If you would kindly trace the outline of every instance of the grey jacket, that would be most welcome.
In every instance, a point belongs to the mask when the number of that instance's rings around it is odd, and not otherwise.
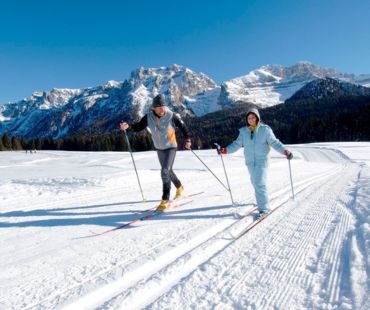
[[[177,142],[174,127],[172,123],[174,113],[166,107],[166,112],[164,116],[160,117],[161,118],[156,117],[154,113],[148,113],[148,127],[151,131],[152,137],[153,142],[156,149],[161,150],[172,148],[177,148]]]
[[[160,117],[156,116],[152,110],[147,113],[138,123],[130,125],[135,132],[140,131],[148,127],[151,133],[154,146],[157,150],[163,150],[173,148],[177,148],[178,144],[177,143],[175,132],[175,126],[179,128],[182,132],[185,139],[189,139],[189,133],[186,127],[181,119],[174,113],[166,107],[166,112],[164,116]]]

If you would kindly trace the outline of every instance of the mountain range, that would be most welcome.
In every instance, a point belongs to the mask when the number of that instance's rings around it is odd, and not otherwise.
[[[183,116],[194,116],[199,117],[217,111],[245,104],[253,104],[261,108],[270,107],[282,103],[298,94],[300,90],[304,90],[311,95],[322,96],[331,90],[326,88],[315,95],[312,90],[318,91],[311,82],[324,80],[328,78],[343,82],[339,84],[347,92],[367,92],[364,87],[370,87],[370,75],[358,75],[342,73],[334,69],[320,67],[304,60],[290,67],[284,67],[280,65],[270,65],[264,66],[250,72],[246,75],[223,82],[219,85],[204,73],[198,73],[179,65],[157,68],[139,68],[131,72],[130,77],[122,82],[110,81],[103,85],[79,89],[54,89],[49,92],[35,92],[28,98],[12,103],[8,103],[0,107],[0,135],[6,132],[17,137],[34,138],[42,138],[46,137],[59,138],[80,133],[84,134],[109,132],[117,128],[118,121],[122,119],[129,121],[136,120],[146,113],[149,108],[153,97],[159,93],[164,95],[169,107]],[[310,84],[311,90],[307,88]]]

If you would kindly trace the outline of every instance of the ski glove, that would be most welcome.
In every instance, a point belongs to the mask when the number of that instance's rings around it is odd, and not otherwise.
[[[217,148],[217,152],[219,155],[224,154],[224,155],[227,154],[227,149],[222,147],[221,148]]]
[[[293,158],[293,154],[288,150],[286,150],[285,149],[284,154],[287,158],[289,160],[291,160]]]

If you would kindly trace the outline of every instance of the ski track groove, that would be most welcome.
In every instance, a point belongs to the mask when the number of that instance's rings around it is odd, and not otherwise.
[[[170,269],[174,263],[178,260],[182,259],[187,260],[192,259],[192,253],[202,247],[208,252],[210,248],[214,248],[216,250],[211,251],[209,257],[205,260],[200,259],[195,265],[198,266],[205,263],[209,261],[216,256],[227,247],[233,241],[226,241],[218,246],[213,243],[218,240],[224,240],[218,236],[222,234],[230,228],[237,221],[233,221],[233,223],[225,228],[222,229],[213,234],[210,235],[208,239],[199,245],[192,249],[186,252],[181,256],[174,260],[169,262],[164,269],[164,277],[167,273],[166,268]],[[337,173],[341,169],[337,167],[333,167],[335,168],[328,169],[322,173],[309,177],[302,181],[296,182],[296,194],[306,190],[310,185],[315,184],[321,180],[329,177]],[[101,191],[97,194],[86,197],[86,193],[79,195],[75,195],[70,199],[65,201],[63,197],[63,202],[62,206],[69,206],[71,202],[75,203],[79,196],[78,204],[82,205],[82,201],[86,201],[87,204],[97,197],[101,200],[102,194]],[[282,200],[281,196],[284,196],[283,200],[286,200],[286,196],[290,194],[290,187],[287,187],[280,189],[270,195],[272,197],[271,201],[273,202],[276,198],[277,201]],[[114,189],[104,190],[104,196],[108,197],[109,195],[111,201],[113,197],[121,198],[121,194],[112,195],[118,191],[115,187]],[[109,286],[111,279],[107,276],[104,280],[99,273],[99,275],[95,277],[96,281],[104,282]],[[156,251],[154,250],[169,243],[180,236],[176,236],[162,245],[157,245],[144,253]],[[65,296],[65,293],[69,291],[70,287],[62,292],[60,292],[62,296],[58,296],[58,304],[62,300],[68,299],[69,295]],[[181,275],[180,277],[174,277],[173,279],[175,280],[171,285],[167,287],[167,291],[168,290],[181,279]],[[116,269],[120,266],[114,266],[115,267],[109,270],[104,270],[102,274],[117,272],[112,270]],[[288,211],[283,208],[282,208],[277,212],[282,218],[281,211],[284,209],[284,214],[288,212],[293,212],[293,209]],[[290,235],[289,231],[286,231],[286,235],[280,235],[275,238],[287,237]],[[60,201],[56,201],[51,204],[54,205],[58,205],[58,208],[62,207]],[[195,269],[190,267],[188,271],[185,275],[192,273]],[[259,224],[253,231],[258,231],[262,229]],[[134,260],[142,254],[138,254],[137,256],[129,259],[130,262]],[[80,286],[84,283],[91,281],[93,279],[87,279],[86,282],[80,283],[76,286]],[[104,305],[109,305],[110,301],[114,300],[107,300]],[[138,204],[125,204],[125,208],[126,207]],[[128,265],[127,261],[119,265],[121,266],[124,265]],[[49,208],[50,208],[50,203],[43,204]],[[157,276],[154,269],[154,275],[151,276],[153,277]],[[266,300],[260,304],[266,305]],[[193,230],[191,229],[183,234],[185,234]],[[40,307],[45,300],[41,302],[39,304]],[[144,285],[146,280],[142,280]],[[198,229],[200,227],[196,227],[194,230]],[[160,290],[160,286],[156,289]],[[207,243],[211,243],[208,246]],[[133,296],[136,294],[133,292]],[[103,202],[107,203],[106,200]],[[221,223],[217,223],[217,225]],[[112,298],[115,299],[116,297]]]
[[[172,261],[169,261],[164,268],[152,270],[152,275],[147,279],[142,279],[139,284],[135,285],[134,291],[140,291],[140,285],[143,286],[142,290],[148,290],[147,285],[151,285],[147,283],[151,280],[159,282],[158,277],[161,270],[164,275],[164,279],[166,274],[166,270],[170,269],[172,265],[177,263],[181,266],[179,262],[183,257],[190,256],[189,260],[191,257],[190,253],[194,252],[198,249],[203,247],[208,241],[212,244],[204,248],[213,247],[214,240],[218,234],[225,232],[229,227],[233,225],[233,223],[209,236],[205,241],[192,249],[188,249],[184,254],[177,258]],[[126,299],[131,297],[131,300],[139,300],[136,296],[138,294],[127,288],[123,294],[121,293],[114,297],[104,303],[103,308],[110,308],[112,304],[117,303],[119,299],[121,304],[121,298]],[[308,187],[313,183],[317,182],[318,180],[325,179],[338,171],[338,169],[333,169],[313,178],[309,178],[309,182],[302,182],[300,191],[301,191]],[[229,240],[215,247],[216,249],[211,254],[207,256],[206,260],[201,260],[194,265],[198,266],[204,263],[209,260],[216,255],[232,242]],[[193,268],[189,272],[177,277],[173,277],[171,282],[173,285],[165,284],[166,290],[168,290],[174,285],[183,277],[191,273],[195,269]],[[150,300],[145,301],[141,300],[137,306],[142,305],[146,305],[144,304],[152,301]],[[163,288],[161,285],[157,285],[156,289],[161,292]],[[149,287],[150,292],[154,292],[155,287]],[[134,308],[133,303],[127,303]],[[159,297],[153,293],[152,297]],[[169,282],[168,278],[167,280],[162,282]],[[285,191],[290,192],[289,188]],[[200,252],[204,252],[203,248]]]
[[[345,263],[341,254],[341,245],[346,242],[342,238],[348,231],[351,225],[351,214],[337,201],[331,201],[340,198],[332,193],[329,189],[326,193],[331,194],[331,198],[319,196],[310,186],[315,185],[316,190],[322,192],[327,178],[334,176],[340,181],[341,168],[337,166],[326,170],[320,174],[316,174],[301,181],[295,182],[296,192],[300,198],[308,190],[312,191],[306,195],[315,194],[317,202],[309,201],[309,206],[313,205],[316,209],[310,211],[308,206],[295,218],[291,218],[295,206],[288,204],[282,208],[266,221],[281,219],[288,216],[289,222],[266,228],[264,224],[259,225],[250,233],[242,237],[243,241],[254,242],[258,245],[258,240],[265,241],[265,236],[260,236],[260,233],[267,234],[270,241],[269,247],[263,248],[265,252],[248,258],[258,263],[254,267],[254,272],[268,262],[272,269],[286,269],[291,266],[291,275],[273,273],[270,278],[264,278],[262,274],[258,272],[253,273],[261,283],[271,281],[280,281],[285,287],[285,292],[275,299],[262,297],[256,304],[266,307],[272,306],[270,300],[275,300],[275,306],[287,304],[294,288],[287,283],[311,285],[316,281],[321,283],[321,290],[317,291],[320,300],[313,300],[317,308],[329,309],[333,306],[340,307],[339,300],[341,293],[341,289],[338,284],[342,278],[341,265]],[[125,295],[129,295],[135,299],[142,289],[152,285],[157,292],[170,294],[176,284],[181,290],[181,279],[190,274],[194,274],[198,267],[207,268],[207,264],[212,264],[212,260],[231,245],[242,241],[231,241],[223,236],[238,221],[231,221],[231,225],[210,234],[206,240],[173,260],[169,260],[165,268],[153,269],[150,277],[139,280],[139,285],[134,288],[129,286],[129,290],[120,293],[111,299],[105,300],[101,307],[116,306],[115,302]],[[155,251],[161,248],[168,248],[172,241],[178,241],[180,234],[170,240],[166,240],[135,256],[123,261],[113,267],[101,271],[95,276],[66,289],[55,293],[57,299],[56,305],[61,305],[63,300],[67,300],[70,296],[69,292],[77,287],[81,289],[75,294],[77,298],[89,293],[82,285],[92,281],[100,282],[100,286],[108,286],[118,277],[113,275],[120,273],[121,278],[124,273],[124,269],[117,271],[117,268],[130,266],[139,257],[151,252],[156,260]],[[47,203],[37,204],[46,208],[53,206],[60,208],[65,206],[70,208],[71,203],[83,206],[89,206],[93,200],[104,201],[103,204],[109,205],[105,197],[122,199],[121,193],[117,194],[122,188],[103,188],[97,193],[88,188],[79,195],[74,195],[68,199],[66,193],[62,191],[60,197]],[[323,239],[322,246],[317,254],[316,269],[325,269],[324,275],[329,275],[322,284],[316,273],[301,276],[299,268],[304,252],[303,248],[312,246],[310,239],[316,240]],[[290,194],[290,187],[283,187],[270,195],[272,202],[276,203],[286,199]],[[297,243],[293,241],[296,233],[299,238],[299,230],[294,230],[294,227],[301,227],[305,224],[311,229],[310,234],[305,234],[306,238]],[[325,212],[324,217],[318,208],[319,203],[329,203],[333,214]],[[164,299],[154,292],[151,298],[155,300],[145,300],[140,304],[148,304],[148,301],[156,303],[155,297],[159,297],[158,302]],[[282,249],[275,243],[282,240],[288,240],[286,250]],[[187,263],[189,267],[184,274],[179,274],[178,267],[186,266]],[[229,290],[237,292],[238,286],[244,281],[240,280]],[[45,300],[33,306],[49,308],[49,304],[41,305]],[[197,230],[199,225],[190,229],[181,235]],[[237,301],[231,302],[235,306],[245,306]],[[279,255],[285,255],[285,260],[278,261]],[[219,285],[217,290],[224,290],[226,285]],[[231,272],[228,268],[224,268],[222,274]],[[242,279],[248,278],[248,274],[252,269],[243,275]],[[166,279],[173,277],[169,284],[165,285]],[[19,211],[18,201],[13,204]],[[136,204],[123,204],[125,208]],[[217,221],[209,230],[221,223]],[[206,258],[201,257],[202,251],[206,253]],[[255,235],[259,236],[257,241],[252,240]],[[264,253],[273,254],[268,258]],[[230,296],[220,296],[227,300]],[[225,277],[226,283],[231,277]],[[147,283],[151,280],[159,283]],[[266,260],[274,258],[271,263]],[[343,155],[341,152],[337,151],[338,155]],[[349,204],[345,200],[342,204]],[[274,236],[274,232],[281,234]],[[319,289],[315,285],[312,289]],[[300,250],[295,252],[294,247]],[[325,155],[330,161],[330,156]],[[344,155],[342,160],[347,160]],[[309,223],[311,218],[313,225]],[[235,264],[241,263],[235,260]],[[122,212],[127,212],[126,208]],[[311,212],[307,217],[307,212]],[[147,224],[139,225],[143,227]],[[326,229],[330,225],[330,230]],[[323,305],[324,301],[328,303]]]
[[[316,231],[318,224],[322,229],[318,231],[317,236],[312,240],[317,240],[317,237],[321,235],[326,233],[323,228],[329,224],[336,220],[331,217],[330,213],[325,215],[325,219],[321,219],[322,214],[321,210],[317,209],[315,213],[320,215],[315,217],[321,221],[321,223],[317,222],[316,225],[311,228],[313,233]],[[280,283],[291,283],[298,284],[300,283],[299,278],[303,281],[302,283],[308,284],[309,277],[305,277],[305,282],[301,276],[296,279],[299,282],[294,282],[295,278],[289,279],[285,279],[288,275],[286,275],[280,275],[282,276],[276,280]],[[338,279],[334,278],[338,275],[339,268],[333,268],[331,275],[331,281],[329,281],[327,285],[335,290],[337,289]],[[327,262],[334,262],[334,266],[338,265],[337,253],[333,252],[336,254],[331,254],[330,257],[327,257]],[[284,290],[285,301],[291,294],[285,290],[289,289],[292,290],[293,287],[289,285],[281,290],[282,293]],[[345,233],[348,229],[348,219],[345,217],[346,221],[340,227],[342,232]],[[340,250],[340,244],[333,243],[332,246],[326,253],[330,253],[330,250],[335,249],[338,251]],[[283,301],[281,301],[280,305],[278,303],[280,299],[275,296],[270,297],[272,300],[277,299],[275,305],[279,306],[285,305]],[[331,240],[337,240],[338,233],[334,234],[333,235],[329,229],[328,235],[331,236]],[[335,196],[331,195],[331,197],[325,196],[323,202],[330,202]],[[290,267],[289,270],[294,271],[297,267],[293,264],[288,264],[284,267]],[[322,205],[319,199],[318,203],[310,203],[314,206],[312,207]],[[333,209],[335,207],[336,201],[330,203],[332,204],[331,208]],[[297,248],[301,249],[302,245],[301,243]],[[335,227],[335,231],[338,232],[339,228]]]
[[[296,271],[305,255],[305,252],[301,244],[306,244],[306,249],[313,246],[309,242],[317,240],[317,236],[325,235],[325,228],[328,223],[334,220],[330,217],[330,213],[325,215],[325,217],[321,217],[322,211],[320,208],[320,201],[327,202],[336,203],[335,199],[335,195],[329,191],[329,193],[331,193],[330,198],[325,198],[325,194],[328,192],[327,189],[331,187],[326,184],[326,180],[323,180],[322,184],[318,184],[319,194],[314,190],[311,189],[307,196],[314,194],[316,195],[316,200],[314,203],[310,203],[310,206],[305,208],[305,212],[302,214],[303,220],[306,213],[310,214],[311,205],[316,206],[316,214],[309,216],[307,220],[308,224],[307,225],[313,230],[309,230],[309,234],[306,239],[302,240],[300,244],[298,253],[294,253],[293,251],[283,267],[291,266],[294,271]],[[298,277],[296,273],[288,279],[287,283],[308,283],[313,280],[313,277],[298,273]],[[339,233],[332,235],[333,240],[337,240],[336,238],[342,233],[346,233],[348,229],[349,218],[347,216],[346,219],[339,229],[335,230]],[[288,298],[292,298],[292,294],[282,294],[275,303],[275,307],[279,304],[284,305],[288,302]],[[271,304],[263,297],[258,302],[258,300],[253,304],[259,308],[264,308]],[[340,249],[340,242],[332,245],[338,250],[328,258],[329,262],[333,260],[338,256],[338,252]],[[340,170],[339,172],[336,177],[330,184],[337,184],[339,179],[340,181],[342,177]],[[337,289],[338,279],[330,282],[331,288]],[[315,220],[315,217],[322,221],[320,222],[314,221],[315,226],[309,225],[309,222]],[[285,283],[283,278],[288,276],[280,275],[279,283]],[[237,302],[233,301],[234,306],[241,306]],[[339,270],[337,266],[336,268],[332,269],[334,273]],[[293,212],[294,207],[286,211],[287,212]],[[254,234],[258,234],[258,229],[254,229]],[[225,292],[220,292],[218,295],[223,296]],[[273,235],[270,230],[267,235]],[[294,291],[294,287],[287,287]],[[252,234],[250,234],[249,238],[252,238]],[[328,249],[326,253],[331,253]],[[279,231],[280,227],[275,229]],[[273,257],[278,257],[274,255],[270,255]],[[255,260],[260,259],[257,256]],[[299,222],[295,225],[299,226]],[[251,274],[259,274],[253,272]],[[269,300],[273,300],[273,296],[272,299],[270,297]],[[284,216],[281,213],[280,217]],[[262,229],[262,226],[257,228]],[[290,235],[287,230],[287,235]],[[244,278],[248,276],[247,273]],[[262,279],[260,277],[257,281]],[[282,288],[281,292],[285,290]],[[230,279],[234,278],[229,276]],[[237,265],[240,262],[236,262]],[[334,202],[332,201],[334,197]],[[270,253],[269,250],[266,251]],[[287,288],[286,284],[285,288]]]
[[[297,251],[293,251],[286,262],[282,269],[288,269],[291,271],[287,274],[276,274],[276,278],[271,277],[270,280],[284,284],[283,285],[280,291],[280,296],[272,295],[270,299],[272,301],[267,304],[268,307],[272,307],[272,303],[275,299],[274,306],[282,307],[286,306],[289,297],[293,296],[292,291],[296,288],[290,284],[307,284],[307,277],[304,272],[299,272],[299,264],[305,262],[303,258],[305,254],[310,248],[310,240],[319,240],[321,235],[325,234],[324,227],[334,220],[327,213],[323,218],[321,210],[316,209],[313,215],[317,220],[314,225],[310,227],[309,234],[296,245],[296,249],[300,249]],[[327,201],[331,201],[325,198],[324,202]],[[330,287],[334,287],[332,282]],[[313,206],[318,205],[316,202]],[[332,245],[334,246],[338,247],[338,245]]]
[[[328,300],[329,305],[334,305],[340,301],[339,290],[340,289],[339,284],[340,267],[343,263],[340,253],[342,241],[343,236],[348,232],[350,225],[349,217],[343,214],[345,212],[341,212],[341,216],[337,215],[337,221],[342,221],[341,225],[335,225],[329,233],[323,244],[323,248],[324,252],[322,256],[321,261],[319,261],[319,265],[324,265],[320,268],[324,269],[327,266],[326,270],[329,275],[327,281],[324,281],[321,288],[321,294],[319,295],[322,299],[321,303],[325,305],[324,301]]]
[[[213,235],[211,236],[209,237],[211,238],[215,236]],[[290,189],[286,190],[286,191],[290,191],[288,190]],[[234,220],[234,222],[235,222],[235,221]],[[154,271],[154,273],[155,273],[155,272]]]
[[[268,247],[263,249],[265,254],[266,252],[272,255],[269,257],[275,257],[277,258],[268,264],[273,268],[283,270],[290,266],[289,270],[293,272],[297,267],[300,262],[301,257],[304,256],[306,248],[302,246],[307,243],[307,239],[302,239],[294,249],[291,245],[295,245],[295,241],[292,242],[291,240],[297,232],[297,228],[301,223],[304,219],[305,213],[296,211],[294,206],[286,212],[297,214],[298,212],[299,218],[296,217],[292,219],[295,223],[290,223],[295,229],[285,229],[287,223],[279,222],[280,226],[276,226],[270,231],[266,232],[267,241],[269,245]],[[264,275],[256,279],[256,281],[267,285],[269,282],[280,281],[280,283],[286,283],[291,280],[286,278],[284,282],[282,277],[287,277],[288,275],[277,273],[272,273],[268,276]],[[244,282],[251,272],[253,274],[258,274],[257,269],[259,265],[252,264],[253,267],[249,269],[247,273],[231,288],[229,292],[234,299],[238,300],[238,295],[232,293]],[[276,299],[276,305],[280,305],[284,304],[284,299],[291,295],[285,290],[292,288],[287,284],[284,289],[275,294],[280,294],[280,296],[275,295],[271,296],[270,300]],[[279,244],[275,244],[274,240],[270,236],[274,236],[274,233],[279,233],[278,237],[284,240],[288,240],[288,242],[284,248],[281,248]],[[257,307],[265,307],[269,305],[268,300],[262,300],[260,301],[256,300],[255,303]],[[311,233],[316,232],[316,227],[321,225],[324,226],[327,219],[323,218],[324,223],[316,222],[316,226],[312,230]],[[255,257],[255,261],[258,261],[260,255],[264,255],[260,253]],[[279,263],[276,265],[274,264],[275,260]],[[298,247],[299,251],[293,251]],[[283,261],[281,256],[285,258]],[[284,295],[280,293],[284,291]],[[283,231],[286,234],[282,234]],[[309,195],[313,192],[312,190]]]
[[[82,282],[78,282],[73,286],[60,291],[56,292],[44,299],[38,302],[29,306],[24,309],[30,309],[36,306],[40,306],[51,299],[55,298],[59,298],[59,300],[50,302],[45,308],[53,307],[59,304],[62,304],[67,301],[71,294],[73,294],[76,289],[83,288],[83,286],[90,282],[106,281],[106,284],[109,284],[109,278],[114,279],[113,273],[120,273],[122,276],[129,265],[133,263],[139,258],[143,257],[155,252],[158,249],[165,246],[170,244],[174,241],[198,229],[198,227],[192,227],[185,231],[180,234],[168,239],[164,239],[161,243],[157,244],[142,252],[132,257],[131,257],[117,265],[112,268],[106,269],[91,277]],[[65,297],[60,299],[60,295]]]
[[[325,172],[318,177],[316,176],[307,179],[310,180],[314,180],[314,182],[317,178],[325,176],[328,174],[333,173],[331,172],[333,171],[329,170]],[[104,281],[108,283],[109,280],[105,280],[100,278],[100,276],[99,274],[97,281],[104,282]],[[290,193],[290,189],[289,187],[285,189],[282,189],[282,191],[286,193]],[[58,300],[64,298],[61,296],[57,296]],[[280,192],[278,196],[278,194],[276,194],[277,197],[282,194]],[[109,273],[109,269],[108,271],[104,271],[104,273]],[[68,291],[70,289],[66,289],[62,292]],[[306,181],[299,182],[303,184],[306,183],[304,182]],[[91,280],[92,279],[88,279],[87,282],[90,282]],[[82,286],[80,285],[82,284],[77,284],[78,287]],[[155,248],[159,248],[155,246],[153,250],[155,250]],[[91,199],[91,196],[89,196],[89,199]],[[115,268],[113,269],[116,269],[116,265]],[[171,241],[167,242],[168,243]],[[51,298],[46,298],[49,299]],[[111,192],[110,190],[109,192]],[[131,258],[130,260],[132,260]],[[306,182],[307,184],[307,181]],[[74,198],[75,200],[75,197]],[[86,200],[86,197],[85,198]],[[67,203],[68,205],[68,202]]]

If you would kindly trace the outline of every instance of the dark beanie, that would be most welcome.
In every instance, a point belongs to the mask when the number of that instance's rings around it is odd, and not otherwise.
[[[153,108],[158,107],[164,106],[166,105],[164,96],[160,94],[159,94],[153,98],[152,106]]]

